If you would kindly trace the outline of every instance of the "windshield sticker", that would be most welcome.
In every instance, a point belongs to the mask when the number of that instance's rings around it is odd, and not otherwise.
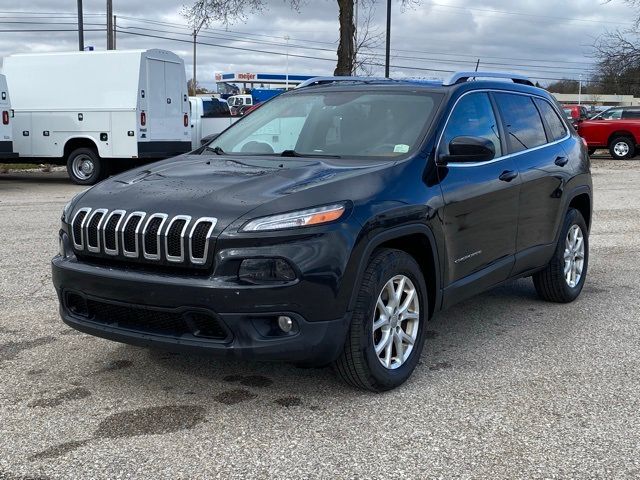
[[[393,153],[407,153],[409,150],[409,145],[403,144],[396,144],[393,151],[395,152]]]

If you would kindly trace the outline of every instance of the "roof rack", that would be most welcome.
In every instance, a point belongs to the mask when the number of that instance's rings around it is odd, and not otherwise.
[[[502,72],[471,71],[470,71],[455,72],[448,80],[443,81],[443,86],[449,86],[463,83],[472,78],[493,78],[510,79],[515,83],[532,86],[535,86],[533,82],[527,77],[522,75],[510,73]]]
[[[369,77],[347,76],[327,76],[323,77],[322,76],[318,77],[315,77],[302,82],[295,87],[296,89],[301,88],[318,85],[342,82],[369,83],[371,82],[386,81],[392,81],[391,79],[382,77]]]

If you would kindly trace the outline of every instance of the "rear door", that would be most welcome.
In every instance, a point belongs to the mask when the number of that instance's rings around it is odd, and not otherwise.
[[[148,139],[153,140],[188,140],[190,134],[184,124],[183,116],[188,110],[188,101],[183,97],[187,94],[183,91],[182,73],[182,65],[178,63],[147,58],[147,80],[148,86],[147,111],[147,119]],[[184,134],[185,129],[188,133]]]
[[[519,211],[516,249],[518,253],[514,273],[520,273],[539,266],[547,261],[545,248],[553,248],[562,199],[563,190],[568,174],[568,157],[562,146],[562,140],[568,136],[568,130],[551,104],[545,100],[524,94],[510,93],[495,93],[494,97],[499,108],[507,138],[508,149],[518,169],[522,181],[519,198]]]
[[[494,145],[497,154],[492,161],[469,163],[450,163],[437,169],[444,202],[443,223],[447,247],[447,266],[445,285],[457,284],[460,288],[454,286],[448,293],[453,297],[469,296],[507,278],[512,268],[516,241],[520,182],[513,159],[505,155],[505,143],[501,138],[501,129],[499,120],[488,92],[472,92],[462,96],[453,109],[439,144],[438,155],[449,154],[448,144],[454,137],[467,136],[488,138]]]

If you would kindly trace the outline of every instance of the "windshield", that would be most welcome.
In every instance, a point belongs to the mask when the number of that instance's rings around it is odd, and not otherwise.
[[[593,119],[621,119],[622,115],[622,109],[609,109],[593,117]]]
[[[415,92],[361,91],[350,90],[283,95],[271,100],[217,137],[202,153],[237,153],[247,155],[283,155],[351,157],[367,156],[398,156],[406,154],[416,147],[442,96],[434,93]]]

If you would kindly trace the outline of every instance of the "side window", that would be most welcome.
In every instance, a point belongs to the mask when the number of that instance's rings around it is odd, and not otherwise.
[[[449,119],[441,141],[441,145],[442,153],[449,154],[449,144],[453,138],[460,136],[471,136],[487,138],[493,143],[496,152],[495,156],[496,158],[502,155],[499,131],[496,118],[489,98],[486,93],[473,93],[465,95],[461,98],[455,107]]]
[[[622,109],[610,109],[603,113],[601,117],[599,118],[606,119],[621,119],[622,115]]]
[[[551,140],[555,141],[565,137],[567,133],[566,127],[554,109],[546,100],[536,99],[535,102],[539,109],[550,131]]]
[[[510,154],[546,144],[547,140],[540,114],[535,106],[531,97],[527,95],[512,94],[504,93],[496,93],[495,96],[506,128],[507,142]]]
[[[639,119],[640,117],[640,110],[624,110],[622,113],[622,119]]]

